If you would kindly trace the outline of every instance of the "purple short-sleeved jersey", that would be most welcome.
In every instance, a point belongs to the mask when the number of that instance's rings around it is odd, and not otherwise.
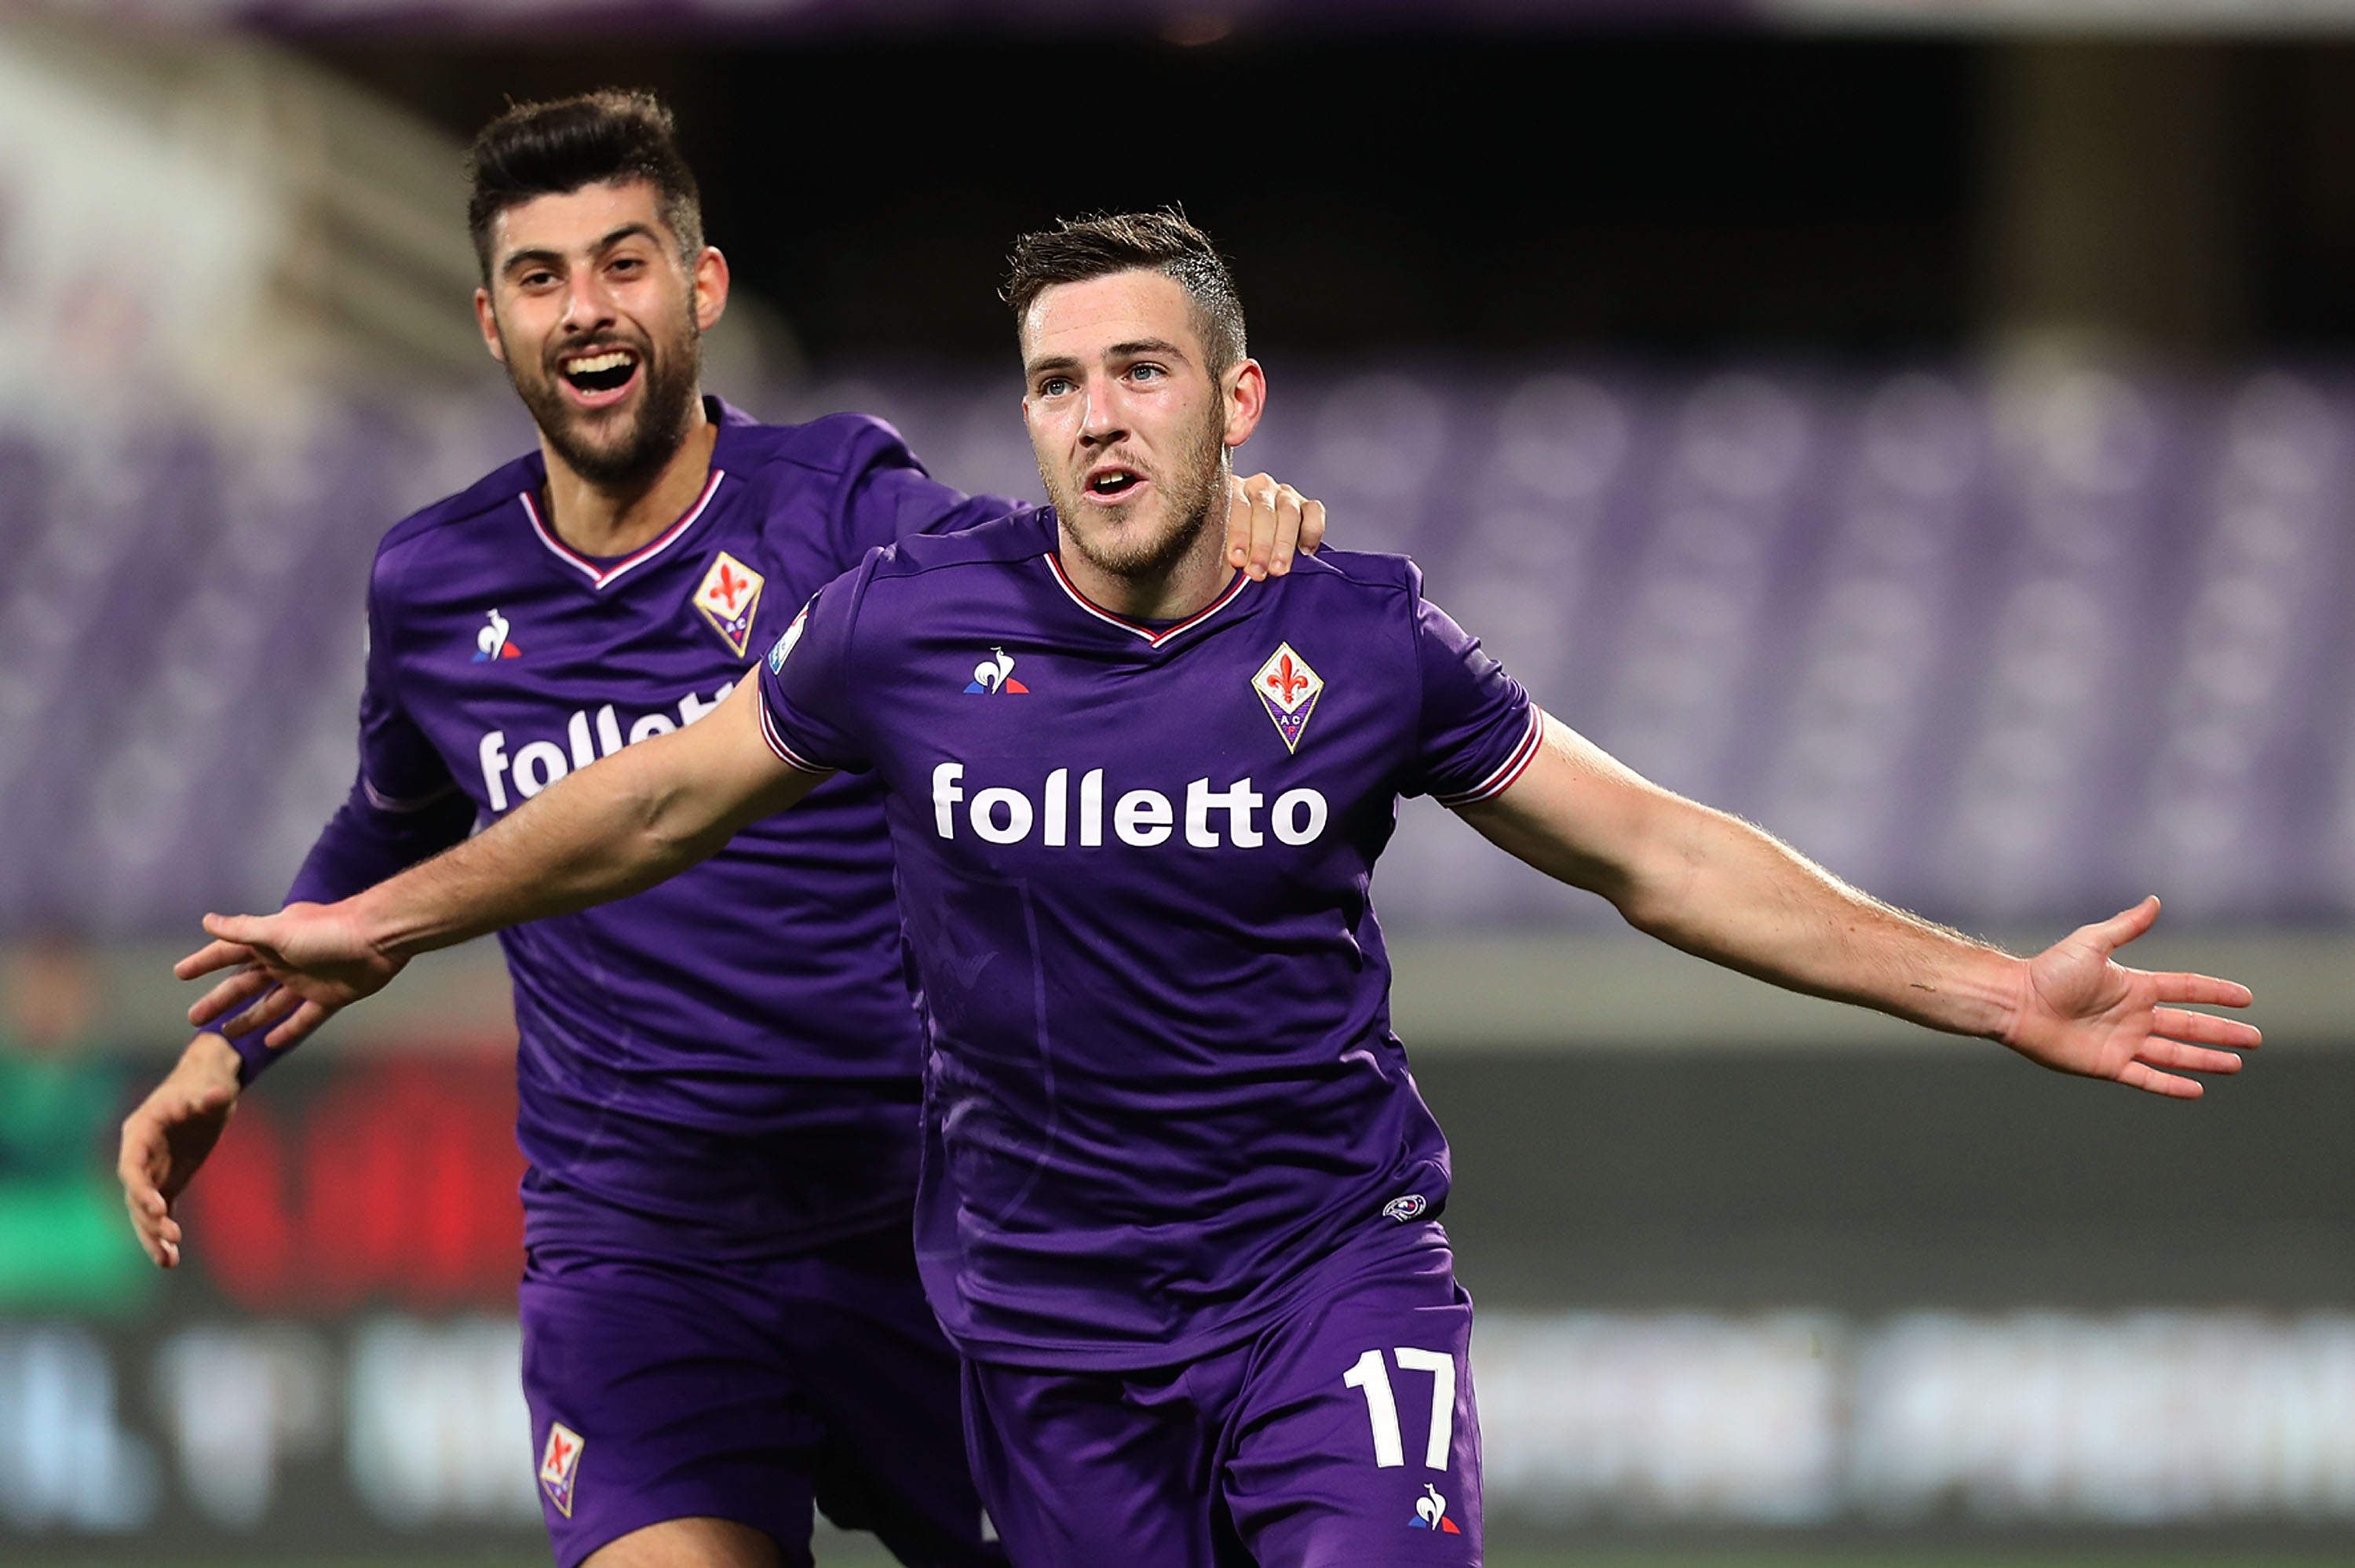
[[[535,1170],[526,1187],[531,1241],[595,1242],[550,1228],[645,1224],[632,1243],[774,1253],[887,1223],[906,1213],[915,1177],[920,1031],[910,1002],[877,787],[844,779],[790,815],[752,825],[706,864],[630,899],[506,932],[520,1040],[518,1139]],[[922,530],[959,528],[1013,510],[1003,498],[967,498],[929,479],[888,425],[849,414],[794,427],[762,426],[709,399],[718,429],[707,487],[679,522],[625,558],[591,560],[566,547],[540,512],[544,463],[534,454],[402,522],[385,536],[372,571],[359,784],[296,878],[293,898],[346,896],[517,806],[575,768],[711,712],[808,595],[878,546]],[[533,1202],[552,1184],[599,1200],[593,1210]]]
[[[1288,1304],[1306,1266],[1359,1227],[1437,1213],[1448,1190],[1447,1151],[1387,1022],[1389,969],[1368,885],[1402,794],[1467,803],[1505,789],[1536,752],[1542,723],[1523,691],[1423,595],[1408,560],[1328,551],[1261,585],[1240,577],[1211,607],[1173,627],[1135,626],[1085,602],[1060,572],[1050,512],[887,549],[821,593],[775,643],[762,670],[763,723],[781,757],[805,769],[872,770],[881,783],[931,1044],[918,1248],[936,1312],[967,1355],[1036,1366],[1104,1371],[1169,1365],[1236,1342]]]

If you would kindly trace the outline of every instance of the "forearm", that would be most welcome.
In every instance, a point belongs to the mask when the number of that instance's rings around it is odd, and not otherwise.
[[[292,881],[284,902],[332,903],[356,895],[439,853],[464,842],[474,822],[474,804],[457,789],[412,810],[389,810],[371,800],[366,780],[357,780],[343,805],[326,823]]]
[[[370,945],[389,957],[407,957],[531,920],[563,914],[638,892],[707,857],[725,843],[746,814],[731,810],[728,793],[679,766],[671,754],[693,731],[629,747],[562,780],[473,839],[356,895],[349,906]]]
[[[1614,901],[1632,926],[1689,952],[1791,990],[1870,1007],[1942,1031],[2006,1040],[2014,1025],[2027,977],[2024,960],[1881,903],[1834,876],[1751,824],[1664,792],[1655,840]]]
[[[1637,928],[1693,954],[1792,990],[1870,1007],[1947,1032],[2008,1038],[2020,1004],[2026,966],[2008,954],[1890,907],[1840,881],[1757,828],[1653,785],[1559,722],[1548,718],[1545,742],[1526,773],[1502,797],[1463,810],[1465,820],[1501,847],[1560,880],[1603,895]]]
[[[218,1032],[205,1031],[197,1033],[184,1051],[179,1065],[180,1071],[209,1082],[218,1082],[234,1088],[241,1088],[249,1077],[242,1070],[241,1054],[232,1042]]]

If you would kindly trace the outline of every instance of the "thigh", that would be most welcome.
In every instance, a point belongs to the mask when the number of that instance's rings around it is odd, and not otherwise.
[[[599,1548],[663,1521],[696,1519],[731,1520],[770,1536],[786,1563],[807,1564],[814,1471],[822,1431],[791,1366],[735,1293],[690,1271],[573,1255],[548,1257],[536,1253],[518,1294],[524,1337],[524,1390],[530,1411],[543,1508],[559,1568],[573,1568]]]
[[[1212,1568],[1210,1443],[1184,1389],[1182,1372],[1165,1380],[1033,1372],[968,1361],[964,1370],[967,1436],[976,1482],[1013,1562],[1021,1568]]]
[[[1255,1340],[1221,1440],[1220,1492],[1243,1552],[1262,1568],[1312,1568],[1345,1564],[1465,1565],[1481,1561],[1479,1434],[1468,1357],[1473,1307],[1453,1277],[1452,1260],[1443,1244],[1336,1270],[1337,1277]]]
[[[824,1428],[815,1477],[817,1506],[837,1526],[873,1531],[908,1568],[985,1568],[1007,1562],[1001,1546],[984,1540],[983,1508],[969,1468],[962,1416],[959,1363],[924,1298],[905,1225],[827,1248],[790,1269],[790,1287],[777,1293],[778,1333],[793,1354]]]

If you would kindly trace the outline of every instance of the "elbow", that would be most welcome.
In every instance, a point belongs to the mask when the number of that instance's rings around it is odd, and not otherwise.
[[[1632,927],[1649,935],[1670,940],[1688,923],[1690,910],[1705,885],[1711,859],[1709,826],[1715,814],[1674,796],[1663,796],[1630,825],[1622,854],[1614,861],[1607,885],[1599,889]]]

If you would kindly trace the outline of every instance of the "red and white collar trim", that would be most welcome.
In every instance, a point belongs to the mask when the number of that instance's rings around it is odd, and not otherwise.
[[[1247,574],[1238,571],[1230,586],[1212,603],[1192,616],[1168,627],[1156,630],[1138,624],[1111,613],[1093,604],[1073,586],[1054,553],[1046,556],[1056,580],[1077,606],[1095,619],[1139,636],[1156,648],[1184,631],[1201,624],[1236,599],[1251,580]]]
[[[602,565],[569,547],[543,521],[531,493],[526,490],[518,497],[538,536],[550,552],[588,577],[593,588],[602,589],[637,567],[659,555],[690,529],[710,503],[726,474],[715,467],[698,498],[677,522],[657,537],[619,561]]]

